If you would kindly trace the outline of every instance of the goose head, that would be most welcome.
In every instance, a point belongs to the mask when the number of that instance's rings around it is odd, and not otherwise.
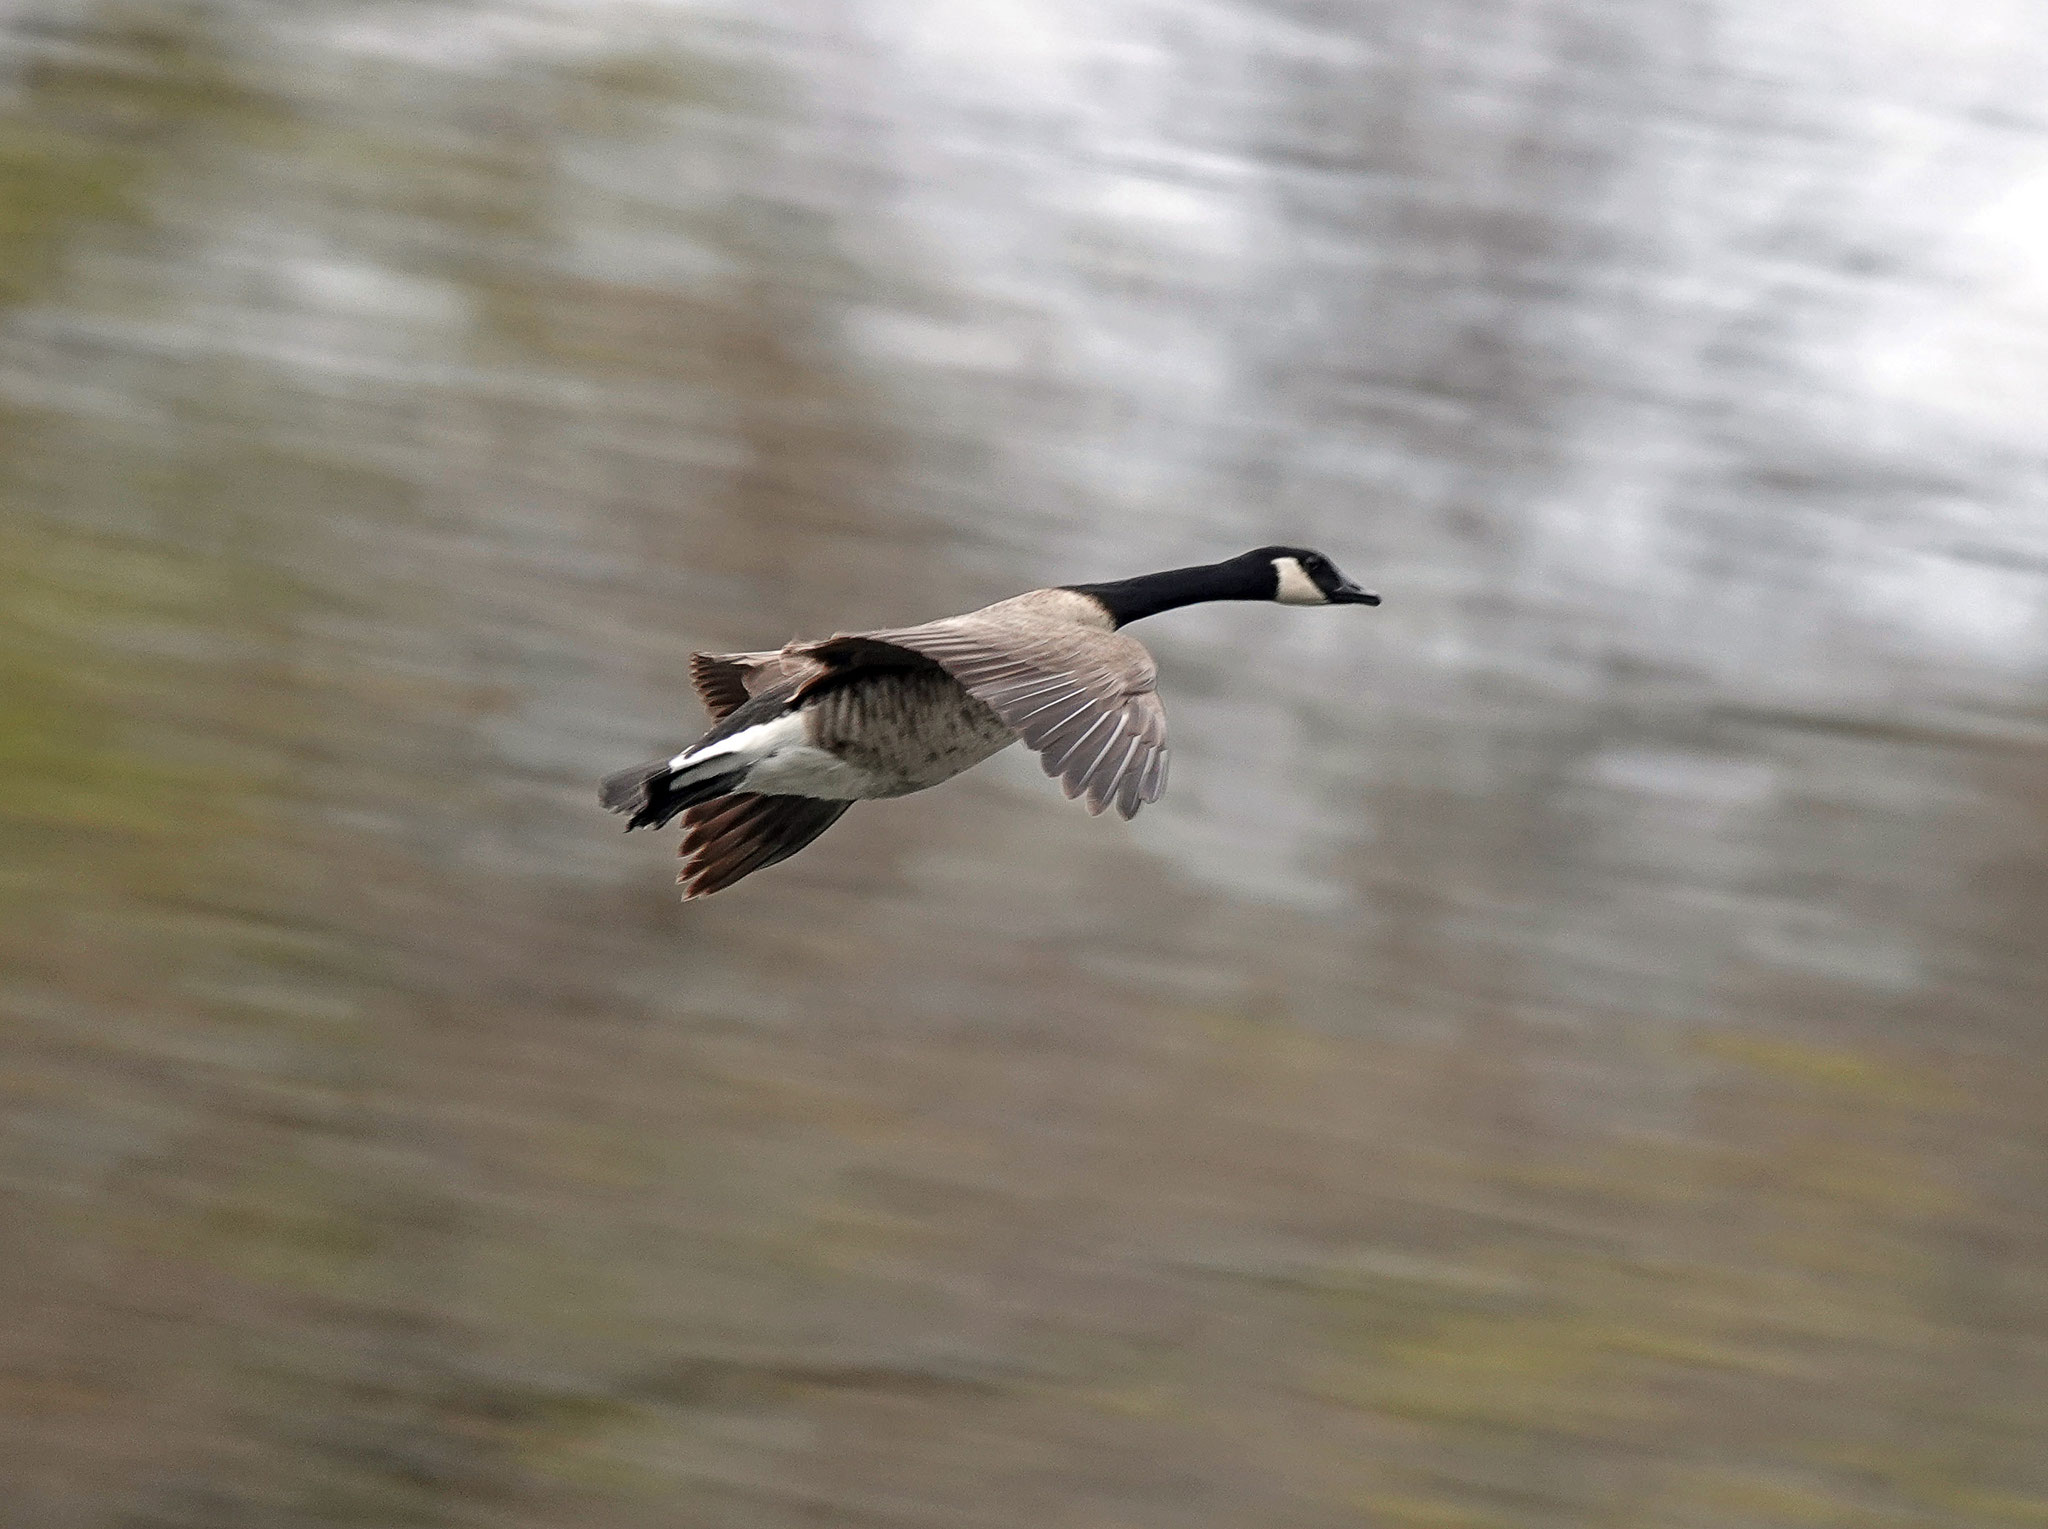
[[[1378,605],[1381,597],[1348,579],[1325,554],[1305,547],[1269,546],[1244,554],[1240,561],[1270,568],[1272,584],[1268,598],[1278,603],[1306,606],[1351,604]]]

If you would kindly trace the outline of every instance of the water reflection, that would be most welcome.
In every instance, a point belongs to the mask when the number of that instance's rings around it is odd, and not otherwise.
[[[2048,906],[2047,508],[2029,412],[2048,375],[2033,227],[2048,147],[2032,105],[2048,34],[2026,10],[1974,0],[1938,35],[1901,13],[1519,7],[917,8],[27,6],[0,30],[0,431],[6,1048],[0,1448],[24,1524],[1138,1524],[2029,1523],[2044,1518],[2042,926]],[[808,853],[699,908],[675,905],[670,848],[595,811],[595,773],[689,730],[683,655],[927,617],[1052,579],[1115,576],[1285,538],[1323,546],[1389,598],[1366,622],[1226,606],[1153,626],[1178,753],[1171,795],[1129,828],[1082,817],[1018,756],[912,801],[863,806]]]

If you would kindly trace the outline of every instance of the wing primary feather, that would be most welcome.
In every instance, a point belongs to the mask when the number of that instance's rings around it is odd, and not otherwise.
[[[1117,714],[1092,701],[1059,726],[1047,732],[1039,746],[1047,759],[1049,769],[1064,769],[1071,760],[1075,749],[1086,739],[1098,731],[1105,722],[1114,723]]]
[[[1029,725],[1033,719],[1073,699],[1075,693],[1069,690],[1047,704],[1013,719],[1005,719],[1035,749],[1042,749],[1047,741],[1056,731],[1074,718],[1085,713],[1096,704],[1093,697],[1083,696],[1080,704],[1053,721]]]
[[[1056,769],[1077,788],[1107,745],[1098,746],[1093,754],[1087,756],[1087,767],[1080,766],[1085,747],[1106,726],[1111,729],[1110,742],[1115,740],[1118,713],[1110,712],[1098,716],[1091,725],[1062,749],[1056,763]],[[1055,763],[1048,762],[1048,770],[1055,770]]]
[[[693,686],[706,709],[717,720],[730,713],[748,699],[744,667],[729,657],[698,652],[689,656],[689,671]]]
[[[1093,698],[1070,680],[1046,701],[1028,710],[1022,711],[1006,719],[1012,727],[1021,730],[1027,722],[1079,695],[1083,698],[1084,704],[1092,704]]]
[[[1087,781],[1087,799],[1090,812],[1098,814],[1110,804],[1120,775],[1141,740],[1137,733],[1120,730],[1114,733],[1090,765],[1083,778]]]
[[[1142,796],[1145,801],[1156,802],[1163,795],[1167,778],[1169,758],[1168,752],[1163,746],[1152,757],[1148,764]]]
[[[956,660],[960,674],[971,676],[975,684],[986,684],[1016,676],[1044,673],[1043,667],[1018,658],[977,662]]]
[[[1052,677],[1032,678],[991,685],[986,698],[993,704],[1014,705],[1022,701],[1056,690],[1071,690],[1074,683],[1070,676],[1057,675]]]
[[[1060,772],[1056,778],[1060,781],[1062,792],[1067,798],[1072,799],[1082,794],[1085,788],[1086,780],[1085,773],[1076,768],[1070,766]]]
[[[724,889],[745,876],[789,857],[812,841],[842,815],[851,803],[798,797],[753,795],[741,793],[686,811],[686,832],[682,846],[683,864],[678,878],[687,901]]]
[[[1056,726],[1041,733],[1035,740],[1027,738],[1033,747],[1039,751],[1043,768],[1048,775],[1057,775],[1064,769],[1073,746],[1101,725],[1103,715],[1091,704],[1080,708]]]
[[[1138,764],[1142,757],[1146,742],[1142,730],[1121,732],[1118,736],[1126,745],[1122,753],[1116,757],[1114,768],[1103,772],[1099,761],[1097,771],[1101,779],[1101,792],[1105,799],[1111,798],[1120,787],[1123,780]]]
[[[1127,821],[1134,818],[1142,802],[1142,791],[1145,768],[1148,762],[1143,753],[1145,746],[1141,741],[1138,750],[1123,769],[1122,777],[1115,794],[1116,811]]]

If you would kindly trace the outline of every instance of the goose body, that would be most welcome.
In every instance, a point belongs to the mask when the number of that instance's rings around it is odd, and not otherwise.
[[[677,755],[616,773],[601,785],[601,805],[628,817],[628,830],[683,818],[684,898],[708,895],[794,853],[831,825],[854,801],[906,795],[949,779],[1020,739],[1040,755],[1043,768],[1094,814],[1113,806],[1127,819],[1164,790],[1168,757],[1164,711],[1155,692],[1156,666],[1144,646],[1119,628],[1148,614],[1213,599],[1261,599],[1293,604],[1378,604],[1310,549],[1272,547],[1222,562],[1109,583],[1038,589],[968,613],[907,628],[845,634],[754,653],[692,655],[690,676],[714,726]]]

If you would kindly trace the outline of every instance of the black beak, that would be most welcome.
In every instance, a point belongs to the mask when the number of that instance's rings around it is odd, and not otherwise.
[[[1329,603],[1340,604],[1357,604],[1375,606],[1381,604],[1381,598],[1377,593],[1365,590],[1347,580],[1327,596]]]

